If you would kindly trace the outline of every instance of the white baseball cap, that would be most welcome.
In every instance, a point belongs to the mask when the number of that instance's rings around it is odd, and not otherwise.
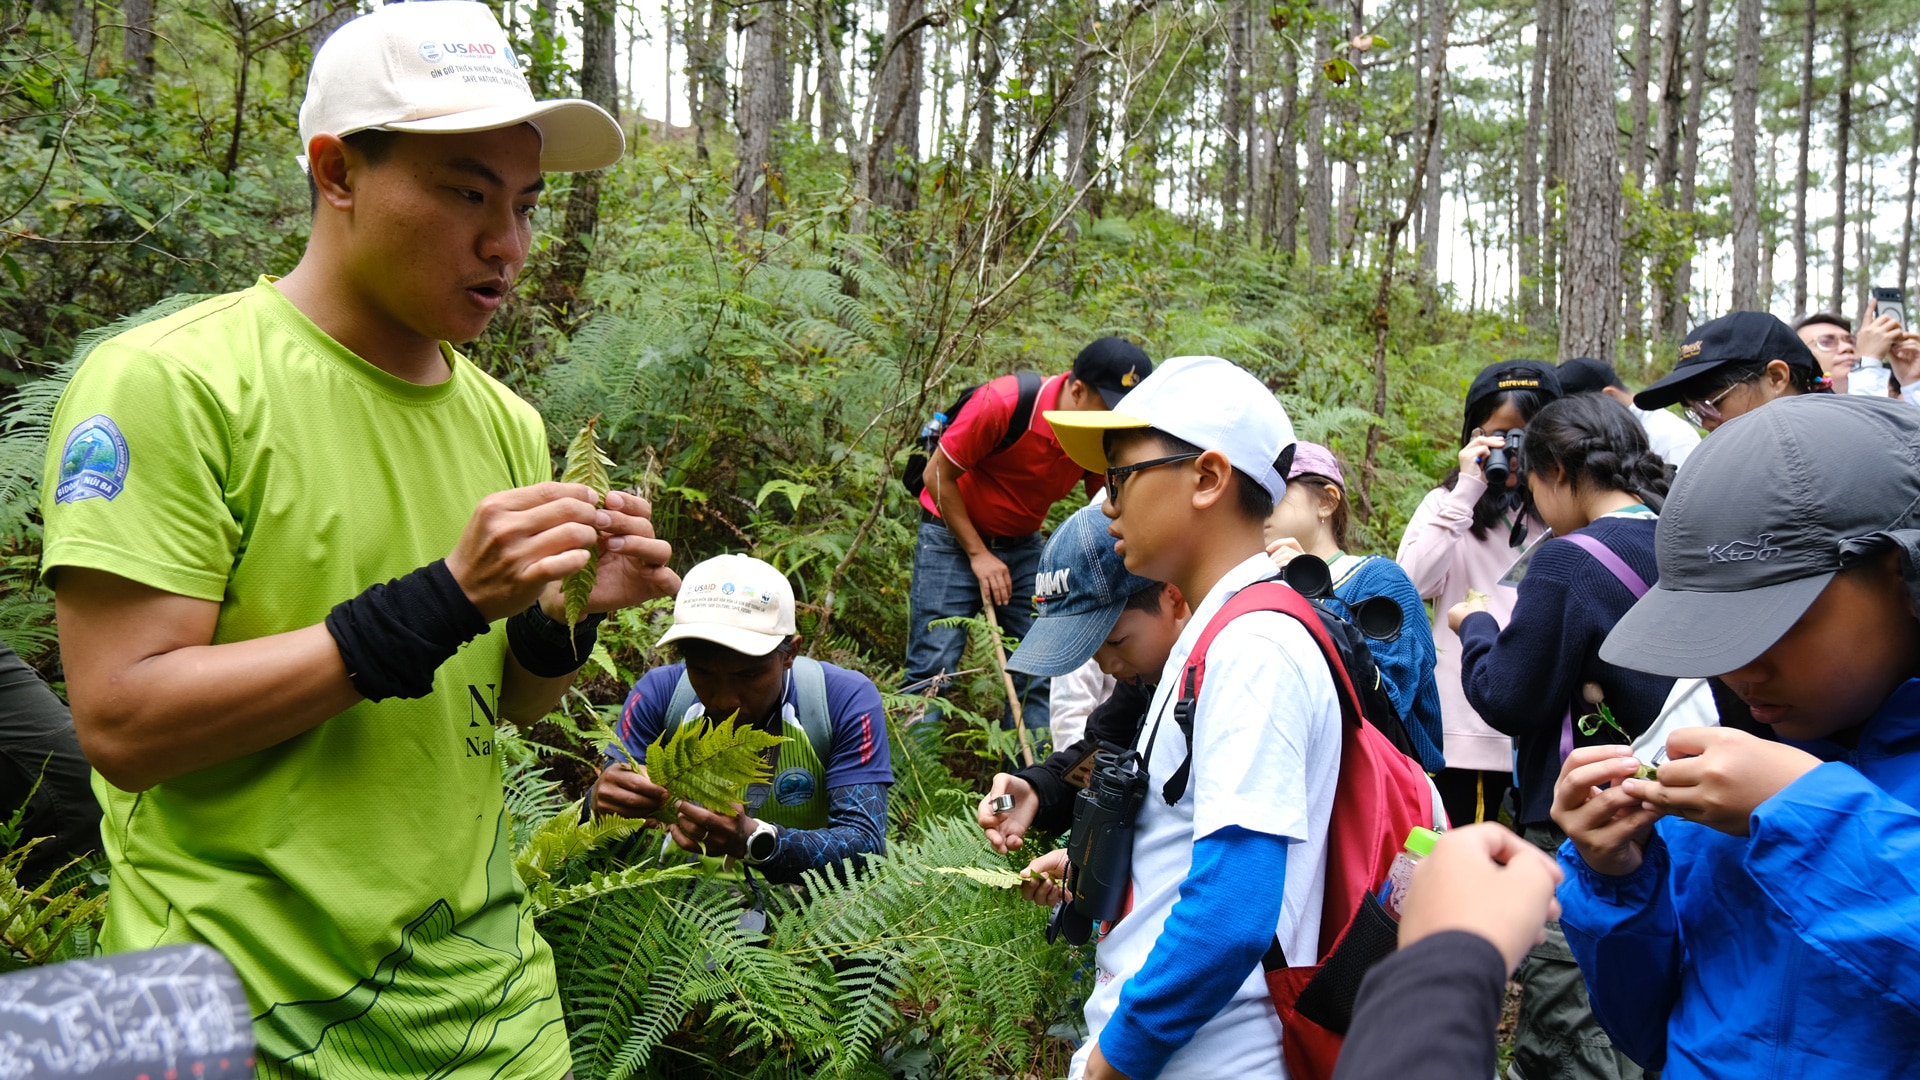
[[[345,23],[324,42],[314,59],[299,117],[300,163],[306,169],[305,147],[318,133],[343,136],[370,129],[435,134],[471,133],[532,124],[542,137],[541,170],[557,172],[587,171],[610,166],[624,153],[624,136],[618,122],[596,103],[577,99],[535,101],[504,31],[490,9],[476,0],[394,3]]]
[[[796,632],[794,595],[790,584],[781,572],[767,562],[745,555],[727,554],[704,561],[687,572],[675,602],[672,627],[660,640],[660,645],[684,639],[706,640],[745,655],[766,656]]]
[[[1049,411],[1045,414],[1066,454],[1080,467],[1096,474],[1108,468],[1102,438],[1107,431],[1152,428],[1201,448],[1221,452],[1233,467],[1259,483],[1276,501],[1284,495],[1285,477],[1279,466],[1282,454],[1296,442],[1293,428],[1284,408],[1261,380],[1228,360],[1212,356],[1182,356],[1163,361],[1109,411]]]

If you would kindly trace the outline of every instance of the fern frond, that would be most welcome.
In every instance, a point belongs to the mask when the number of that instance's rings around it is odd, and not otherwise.
[[[603,505],[611,485],[607,471],[613,464],[596,441],[594,429],[599,417],[595,416],[586,422],[568,448],[561,482],[586,485],[595,493],[597,505]],[[573,629],[584,615],[587,603],[597,578],[599,551],[596,547],[589,549],[588,562],[584,567],[566,576],[563,582],[566,621],[569,631]]]
[[[593,850],[610,841],[627,836],[649,824],[646,820],[607,816],[599,816],[585,822],[580,821],[582,801],[575,801],[537,828],[523,849],[516,854],[515,870],[522,883],[531,886],[550,880],[554,871],[569,860]]]
[[[785,742],[785,737],[770,734],[733,719],[717,722],[703,718],[683,723],[670,739],[664,735],[646,749],[646,765],[649,779],[667,789],[671,796],[658,813],[659,819],[669,824],[678,819],[673,802],[686,799],[722,814],[744,799],[748,786],[772,779],[767,751]]]

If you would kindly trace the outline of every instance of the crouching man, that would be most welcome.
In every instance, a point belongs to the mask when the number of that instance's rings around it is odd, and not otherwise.
[[[722,555],[693,567],[677,597],[672,627],[660,642],[675,645],[683,662],[647,671],[629,694],[617,730],[633,765],[615,761],[602,771],[590,795],[594,814],[649,817],[671,796],[649,779],[643,763],[647,746],[684,722],[705,716],[733,718],[789,740],[768,752],[773,781],[749,789],[747,804],[713,809],[682,801],[670,835],[686,851],[743,860],[772,882],[796,883],[804,872],[883,852],[891,771],[886,722],[878,689],[865,675],[799,655],[793,588],[773,565],[744,555]]]

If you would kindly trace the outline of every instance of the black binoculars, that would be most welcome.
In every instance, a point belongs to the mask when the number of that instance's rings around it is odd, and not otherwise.
[[[1067,887],[1072,898],[1056,907],[1046,932],[1049,943],[1062,936],[1075,945],[1085,944],[1095,924],[1116,920],[1122,915],[1129,884],[1134,832],[1138,814],[1148,792],[1147,766],[1136,751],[1101,751],[1095,753],[1095,765],[1087,786],[1076,796],[1073,827],[1068,847]]]
[[[1293,558],[1284,569],[1282,577],[1295,591],[1319,604],[1331,600],[1340,602],[1349,612],[1349,621],[1371,640],[1390,641],[1397,637],[1403,626],[1404,614],[1398,602],[1385,595],[1377,595],[1353,604],[1347,604],[1334,595],[1330,568],[1324,560],[1309,554],[1303,554]]]
[[[1488,484],[1494,487],[1504,487],[1512,475],[1524,475],[1523,451],[1525,435],[1523,429],[1486,432],[1490,436],[1502,438],[1505,442],[1502,447],[1489,449],[1484,461],[1483,468]]]

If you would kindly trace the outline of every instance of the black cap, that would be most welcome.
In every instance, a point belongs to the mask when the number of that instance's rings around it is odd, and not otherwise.
[[[1634,395],[1635,405],[1644,410],[1662,409],[1681,401],[1680,385],[1730,364],[1758,361],[1763,364],[1779,358],[1791,366],[1817,369],[1815,358],[1795,332],[1781,320],[1765,312],[1737,312],[1703,323],[1688,334],[1679,349],[1678,360],[1671,373]]]
[[[1624,388],[1624,384],[1613,365],[1603,360],[1590,357],[1579,357],[1562,361],[1558,366],[1557,371],[1563,394],[1569,396],[1586,393],[1599,392],[1610,387]]]
[[[1729,421],[1692,452],[1665,502],[1655,535],[1659,582],[1618,622],[1600,649],[1601,660],[1627,668],[1672,677],[1708,677],[1738,670],[1766,651],[1798,621],[1837,572],[1897,546],[1904,551],[1910,590],[1920,585],[1920,410],[1900,400],[1820,394],[1785,397]]]
[[[1553,400],[1563,395],[1560,380],[1554,366],[1540,361],[1523,359],[1496,362],[1481,371],[1471,383],[1466,396],[1465,409],[1470,414],[1479,402],[1493,395],[1514,390],[1534,390]]]
[[[1127,393],[1153,371],[1152,361],[1139,346],[1121,337],[1109,336],[1098,339],[1084,347],[1075,359],[1071,372],[1072,376],[1098,390],[1110,410]]]

